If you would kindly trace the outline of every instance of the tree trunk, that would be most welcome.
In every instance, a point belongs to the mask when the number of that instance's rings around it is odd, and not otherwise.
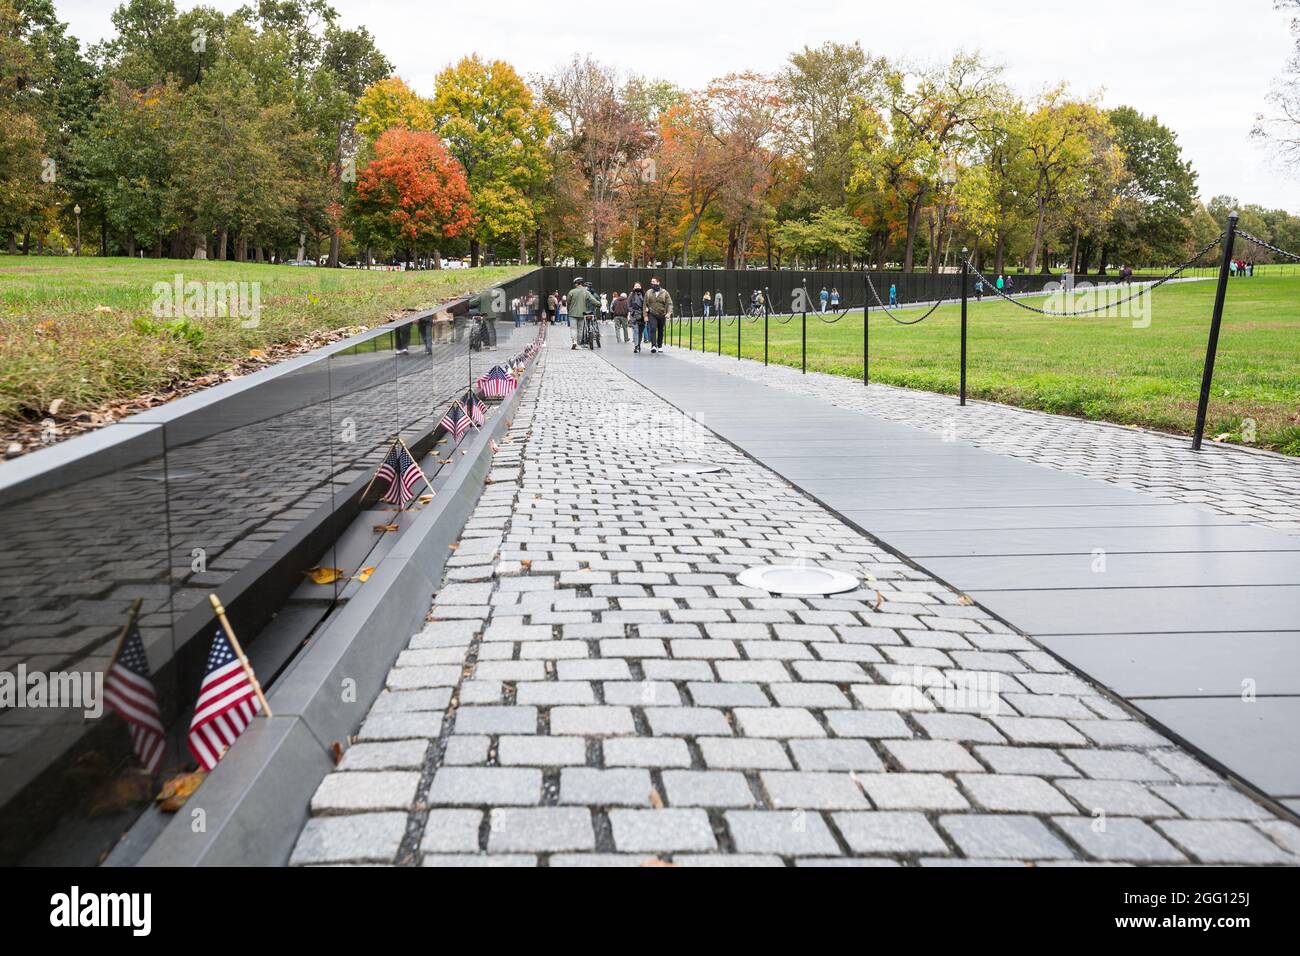
[[[1040,199],[1038,203],[1037,217],[1034,234],[1034,240],[1027,267],[1027,272],[1033,273],[1037,267],[1043,244],[1045,220],[1045,203]]]
[[[527,253],[526,238],[525,233],[521,230],[518,238],[519,258],[519,265],[528,265]]]
[[[1004,264],[1005,244],[1006,238],[1005,233],[999,232],[995,252],[994,271],[996,276],[1004,273]]]
[[[1107,274],[1107,259],[1109,250],[1109,246],[1103,241],[1101,245],[1099,266],[1096,275],[1103,276]]]
[[[475,238],[470,240],[471,267],[476,268],[480,266],[480,261],[481,249],[479,240]]]
[[[431,268],[437,270],[442,270],[440,251],[435,247],[431,253]]]
[[[907,231],[903,271],[908,272],[913,271],[915,240],[919,222],[919,217],[921,206],[921,195],[917,194],[909,203],[907,222]]]
[[[328,268],[338,268],[341,242],[341,237],[339,229],[336,225],[332,230],[330,240],[328,264]]]
[[[136,242],[134,235],[128,235],[126,242],[126,254],[128,258],[135,258]]]
[[[225,261],[227,253],[227,249],[229,236],[229,230],[227,226],[222,226],[219,232],[216,259],[220,261]]]
[[[1080,241],[1080,229],[1076,226],[1073,232],[1073,241],[1071,257],[1070,271],[1071,275],[1077,273],[1078,257]]]

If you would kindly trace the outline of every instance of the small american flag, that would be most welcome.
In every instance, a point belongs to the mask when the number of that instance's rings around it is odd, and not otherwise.
[[[477,427],[481,427],[485,423],[486,406],[473,389],[469,389],[465,395],[462,403],[467,410],[473,424]]]
[[[132,620],[130,628],[105,679],[104,697],[110,708],[121,716],[129,725],[133,748],[142,765],[152,773],[156,773],[160,767],[165,749],[165,733],[161,721],[157,695],[137,621]]]
[[[478,380],[479,390],[485,398],[494,399],[503,399],[512,394],[518,384],[516,379],[507,371],[498,365]]]
[[[384,503],[397,504],[403,510],[415,497],[414,490],[423,473],[400,441],[393,445],[377,473],[377,480],[390,482],[381,499]]]
[[[472,423],[470,416],[465,410],[460,401],[455,401],[441,419],[440,426],[445,429],[448,434],[454,435],[458,444]]]
[[[204,770],[211,771],[219,763],[226,749],[233,745],[260,709],[256,688],[222,628],[218,624],[189,731],[189,749]]]

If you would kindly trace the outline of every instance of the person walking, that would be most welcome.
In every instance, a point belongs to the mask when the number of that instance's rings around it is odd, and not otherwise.
[[[599,298],[600,302],[600,317],[602,321],[608,319],[609,315],[609,303],[605,293],[601,293]]]
[[[1005,285],[1005,281],[1003,275],[999,274],[996,279],[995,285],[998,292],[1001,293],[1004,291]]]
[[[571,330],[571,350],[575,350],[584,333],[584,322],[590,315],[593,326],[600,302],[587,286],[581,277],[576,277],[567,299],[567,310],[570,316]],[[594,349],[594,339],[591,344]]]
[[[703,294],[702,301],[702,309],[703,317],[706,319],[710,317],[712,304],[712,299],[709,291],[706,290]]]
[[[627,300],[629,318],[632,324],[634,346],[633,353],[640,353],[646,326],[645,315],[645,296],[641,285],[638,281],[634,285],[631,293]]]
[[[672,313],[673,303],[671,297],[666,289],[662,288],[657,277],[652,277],[650,281],[650,290],[646,296],[646,309],[649,319],[651,334],[651,354],[663,351],[664,325]]]
[[[984,289],[984,283],[982,278],[977,278],[974,284],[974,290],[976,295],[977,301],[982,301],[982,297]]]
[[[622,342],[628,342],[628,324],[629,308],[628,297],[626,293],[619,293],[611,305],[611,309],[614,319],[617,341]]]
[[[823,315],[826,313],[830,297],[828,289],[824,286],[820,289],[819,298],[820,311]]]
[[[558,292],[553,292],[547,296],[545,318],[548,321],[553,322],[556,317],[558,309],[558,301],[559,297]]]
[[[558,321],[566,325],[570,324],[567,302],[567,297],[560,296],[557,292],[558,304]]]
[[[830,291],[830,303],[832,310],[838,309],[840,304],[840,293],[836,287],[832,287]]]
[[[891,307],[897,306],[897,293],[896,286],[892,281],[889,290],[889,303]]]
[[[425,355],[432,355],[433,351],[433,318],[432,314],[424,314],[418,320],[419,333],[424,346]]]

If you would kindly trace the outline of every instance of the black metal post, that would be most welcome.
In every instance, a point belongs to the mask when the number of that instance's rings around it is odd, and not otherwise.
[[[865,388],[869,383],[868,373],[869,353],[869,298],[867,286],[867,267],[864,267],[864,282],[863,293],[864,297],[863,316],[864,325],[863,338],[863,383]]]
[[[963,407],[966,403],[967,359],[967,302],[968,298],[967,287],[967,250],[963,247],[962,252],[961,285],[961,331],[960,354],[960,395],[959,404]]]
[[[691,313],[689,321],[688,336],[688,349],[693,351],[693,313]]]
[[[1223,241],[1223,252],[1213,308],[1212,318],[1202,379],[1194,437],[1192,445],[1192,450],[1200,450],[1207,413],[1223,309],[1235,240],[1238,213],[1234,211],[1229,215]]]
[[[806,277],[802,281],[802,305],[801,342],[801,373],[806,374],[807,313],[807,281]]]
[[[764,366],[768,366],[769,338],[769,318],[770,310],[769,306],[770,296],[770,288],[766,287],[764,289]]]
[[[744,318],[743,313],[737,317],[737,357],[739,361],[741,358],[741,334]]]
[[[723,323],[722,316],[720,313],[717,317],[717,355],[721,357],[722,341],[722,329]]]

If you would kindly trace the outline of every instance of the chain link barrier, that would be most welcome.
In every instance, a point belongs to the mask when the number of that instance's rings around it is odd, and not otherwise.
[[[1006,293],[974,266],[968,255],[965,260],[967,268],[998,296],[1027,311],[1050,317],[1076,317],[1090,315],[1116,308],[1153,291],[1176,277],[1193,265],[1223,240],[1225,234],[1221,233],[1194,256],[1163,277],[1151,283],[1141,286],[1136,292],[1116,302],[1109,302],[1092,308],[1073,311],[1061,311],[1041,308],[1027,304]]]
[[[1300,255],[1295,254],[1280,248],[1265,240],[1259,238],[1243,230],[1239,229],[1235,233],[1237,237],[1244,239],[1267,250],[1272,253],[1276,254],[1293,261],[1300,262]]]
[[[885,312],[887,316],[899,325],[913,325],[918,324],[928,318],[942,305],[950,301],[942,297],[935,301],[926,313],[915,319],[909,320],[900,319],[883,303],[875,286],[871,279],[869,270],[864,270],[864,275],[868,287],[879,308]]]

